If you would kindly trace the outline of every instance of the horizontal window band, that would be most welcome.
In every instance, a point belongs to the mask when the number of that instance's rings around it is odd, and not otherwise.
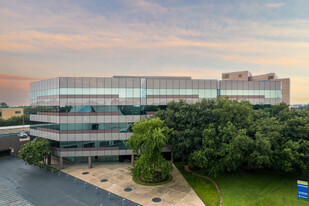
[[[56,116],[120,116],[118,112],[77,112],[67,113],[49,112],[38,112],[37,115],[41,115]],[[147,110],[146,115],[152,115],[156,113],[158,111],[148,111]],[[131,115],[142,115],[140,114],[128,114]],[[126,115],[121,115],[124,116],[128,116]]]
[[[119,98],[119,95],[90,95],[87,94],[83,95],[59,95],[60,100],[62,98]]]
[[[48,99],[61,98],[59,99],[64,98],[119,98],[119,95],[92,95],[87,94],[83,95],[58,95],[42,96],[38,96],[37,99]]]
[[[229,96],[227,97],[236,96],[244,96],[242,97],[249,96],[265,96],[265,98],[282,98],[282,91],[280,90],[224,90],[222,89],[217,91],[219,91],[219,96]]]
[[[109,150],[119,150],[122,148],[118,147],[94,147],[84,148],[86,147],[82,148],[63,148],[53,147],[53,150],[62,152],[75,151],[94,151]]]
[[[147,95],[147,98],[199,98],[199,95]]]
[[[144,98],[148,95],[198,95],[202,98],[208,98],[206,97],[212,98],[216,96],[217,92],[217,88],[207,89],[203,88],[199,89],[198,88],[194,89],[179,89],[181,88],[175,89],[169,89],[165,88],[161,89],[147,89],[125,88],[114,88],[110,89],[106,88],[89,88],[91,89],[83,88],[62,88],[58,89],[47,90],[31,91],[30,94],[30,99],[33,100],[39,99],[68,98],[101,98],[99,97],[106,98]]]
[[[42,131],[54,133],[61,134],[87,134],[104,133],[122,133],[118,130],[58,130],[46,128],[37,127],[37,130]]]
[[[117,116],[120,114],[117,112],[70,112],[66,113],[52,112],[37,112],[37,115],[43,115],[60,116]]]
[[[37,96],[38,101],[39,100],[44,99],[59,99],[59,95],[50,95],[48,96]]]
[[[261,99],[265,99],[265,96],[263,95],[220,95],[221,98],[225,98],[226,97],[231,98],[235,98],[244,99],[242,98],[246,99],[248,98]]]
[[[145,115],[149,112],[153,112],[161,110],[166,109],[167,105],[69,105],[65,106],[30,106],[30,114],[49,115],[53,115],[58,116],[60,113],[60,116],[83,116],[83,114],[87,116],[96,115],[103,115],[101,116],[108,115]]]

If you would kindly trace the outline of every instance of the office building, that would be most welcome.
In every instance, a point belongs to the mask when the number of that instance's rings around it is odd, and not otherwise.
[[[175,77],[171,76],[163,77],[141,76],[88,77],[62,77],[31,83],[31,92],[30,96],[32,109],[30,118],[31,122],[30,135],[49,139],[53,147],[53,155],[60,157],[60,168],[63,163],[63,158],[73,162],[88,162],[90,168],[93,161],[121,161],[132,156],[132,152],[124,144],[132,134],[131,126],[136,121],[152,115],[160,109],[165,109],[168,102],[184,99],[189,103],[199,102],[204,98],[208,99],[227,96],[233,99],[246,99],[255,104],[277,104],[282,102],[282,81],[257,80],[251,81],[247,72],[248,78],[238,77],[244,79],[231,79],[233,72],[228,75],[224,75],[224,80],[192,79],[188,77]]]
[[[270,85],[270,87],[279,86],[280,88],[276,88],[276,90],[281,90],[280,94],[281,98],[281,101],[289,105],[290,103],[290,78],[278,78],[275,73],[271,73],[260,75],[253,76],[249,71],[238,71],[240,72],[222,73],[222,79],[227,85],[226,87],[230,90],[239,90],[238,92],[233,91],[233,95],[230,91],[226,95],[231,98],[248,99],[251,103],[256,104],[277,104],[278,100],[273,99],[274,95],[268,93],[272,89],[268,89]],[[253,90],[255,95],[248,96],[243,94],[244,90],[248,91]],[[263,99],[263,95],[267,99],[266,97],[272,97],[267,100],[260,100]],[[278,84],[274,84],[269,82],[281,82]],[[258,101],[254,101],[253,99],[259,99]],[[236,87],[236,81],[238,82]],[[239,81],[245,81],[240,83]],[[247,81],[249,83],[243,83]]]

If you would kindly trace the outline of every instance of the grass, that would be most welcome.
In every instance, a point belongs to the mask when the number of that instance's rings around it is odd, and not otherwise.
[[[257,170],[253,172],[239,172],[234,174],[230,174],[222,175],[214,179],[218,185],[221,191],[223,198],[223,205],[226,206],[269,206],[267,205],[274,206],[309,206],[308,200],[303,199],[297,200],[297,179],[307,180],[308,182],[309,177],[299,177],[295,175],[274,171]],[[201,170],[195,172],[197,173],[205,175],[205,173]],[[204,191],[207,191],[207,187],[206,186]],[[212,195],[207,192],[205,194]],[[199,190],[196,192],[199,193]]]
[[[137,179],[133,178],[132,178],[135,183],[146,186],[156,186],[166,184],[168,183],[173,179],[172,174],[171,176],[169,173],[168,178],[167,180],[163,182],[153,183],[149,183],[143,182]]]
[[[183,176],[198,195],[203,202],[208,206],[218,206],[219,204],[219,196],[214,185],[209,181],[203,178],[199,177],[196,176],[184,171],[183,165],[177,164],[175,164],[176,166]]]

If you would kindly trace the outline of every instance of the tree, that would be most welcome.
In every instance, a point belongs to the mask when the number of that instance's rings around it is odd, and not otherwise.
[[[27,163],[32,164],[38,163],[39,161],[43,161],[44,165],[46,164],[46,159],[51,153],[51,148],[50,143],[47,139],[41,138],[36,138],[32,141],[30,141],[24,144],[20,150],[18,156],[20,158],[26,161]]]
[[[158,118],[154,118],[150,119],[145,119],[134,123],[132,129],[134,134],[131,136],[126,144],[132,149],[134,153],[138,153],[140,149],[142,153],[138,155],[135,161],[134,165],[131,169],[131,173],[133,178],[141,180],[147,182],[160,182],[165,180],[172,169],[173,168],[171,162],[164,159],[161,154],[162,147],[168,143],[169,138],[172,134],[172,130],[165,126],[163,121]]]
[[[9,108],[9,107],[5,102],[1,102],[0,104],[0,108]]]
[[[190,164],[203,168],[212,176],[216,176],[221,173],[226,171],[233,172],[240,168],[244,162],[246,162],[247,157],[252,149],[253,144],[253,140],[246,135],[246,130],[244,129],[238,130],[231,122],[227,122],[227,124],[216,127],[215,124],[210,124],[208,128],[204,130],[203,137],[203,145],[202,149],[194,151],[190,156]]]
[[[182,100],[178,102],[171,102],[167,104],[167,109],[159,111],[155,116],[163,120],[168,127],[174,129],[174,135],[170,138],[169,142],[170,148],[173,151],[175,159],[185,162],[188,161],[188,158],[192,151],[200,149],[202,142],[203,131],[208,125],[214,121],[212,112],[216,103],[215,100],[205,100],[205,99],[200,102],[190,104]]]
[[[170,149],[174,152],[176,158],[192,166],[203,168],[207,171],[209,175],[215,176],[221,173],[228,172],[233,172],[239,169],[253,169],[263,168],[279,170],[285,172],[295,172],[301,174],[306,174],[309,168],[309,111],[305,109],[298,110],[290,109],[288,105],[284,103],[268,106],[253,106],[250,102],[246,101],[230,100],[226,98],[215,100],[205,100],[193,104],[189,104],[184,101],[168,103],[166,110],[159,111],[156,116],[161,118],[169,128],[173,129],[175,133],[169,140]]]
[[[28,115],[24,115],[22,116],[16,117],[18,116],[12,117],[11,118],[4,120],[6,119],[0,119],[0,126],[8,126],[23,125],[23,123],[26,125],[30,123],[30,116]]]

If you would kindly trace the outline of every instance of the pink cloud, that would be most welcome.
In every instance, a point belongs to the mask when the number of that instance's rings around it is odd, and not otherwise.
[[[3,80],[40,80],[40,78],[35,78],[31,76],[20,75],[4,74],[0,74],[0,79]]]
[[[180,68],[178,69],[168,70],[164,72],[159,72],[154,74],[160,76],[188,76],[193,78],[194,79],[200,79],[205,78],[210,79],[208,78],[219,79],[221,76],[221,72],[217,70],[209,68],[202,69],[198,68],[195,69],[195,68],[190,69],[186,68]]]
[[[5,102],[10,106],[16,106],[25,105],[29,105],[29,90],[27,89],[22,89],[14,87],[4,87],[6,88],[0,87],[0,102]]]
[[[268,58],[258,57],[252,58],[237,56],[233,55],[235,56],[226,56],[222,57],[223,60],[227,60],[232,61],[243,63],[249,63],[263,65],[270,66],[268,65],[273,65],[285,67],[300,66],[309,66],[309,62],[308,60],[304,60],[293,58],[278,57],[274,58]]]
[[[264,5],[268,8],[277,8],[281,7],[285,5],[286,4],[282,2],[280,3],[268,3]]]
[[[0,88],[13,88],[21,90],[27,90],[27,94],[29,91],[30,82],[34,81],[41,80],[41,78],[39,78],[23,75],[2,74],[1,74],[0,75]]]

